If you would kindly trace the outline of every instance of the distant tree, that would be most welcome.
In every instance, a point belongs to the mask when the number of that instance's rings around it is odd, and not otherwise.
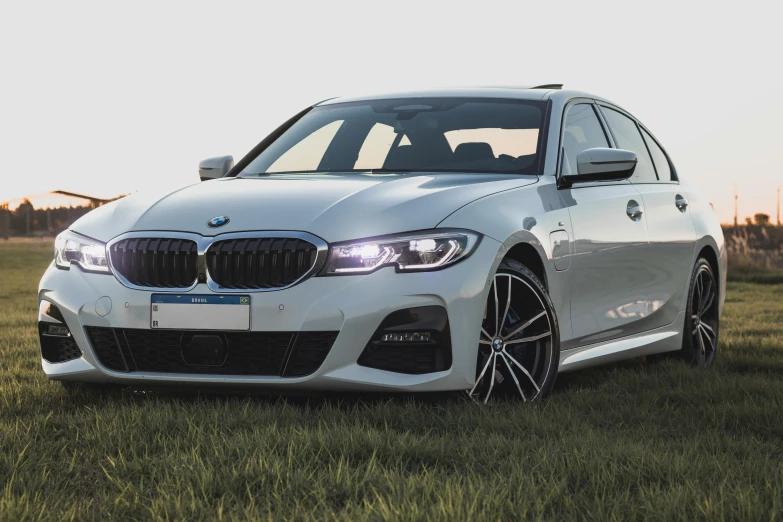
[[[745,224],[748,226],[754,225],[753,224],[752,218],[748,217],[745,218]]]
[[[34,208],[32,204],[29,200],[25,198],[21,204],[15,209],[14,213],[17,215],[24,215],[28,212],[33,212]]]
[[[770,222],[770,217],[768,214],[762,213],[756,213],[754,216],[754,220],[756,225],[761,226],[768,226]]]

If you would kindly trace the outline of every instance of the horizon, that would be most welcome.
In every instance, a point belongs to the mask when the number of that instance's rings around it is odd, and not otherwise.
[[[99,197],[93,194],[86,194],[66,196],[52,192],[33,194],[23,197],[15,198],[11,200],[0,201],[0,211],[4,205],[9,205],[8,211],[14,212],[21,204],[28,200],[33,206],[33,210],[52,210],[71,207],[72,208],[79,208],[90,205],[74,205],[73,201],[89,201],[89,199]],[[783,222],[778,222],[778,215],[764,212],[752,212],[750,215],[737,217],[737,226],[756,226],[754,217],[758,214],[764,214],[769,218],[769,222],[767,226],[783,226]],[[99,196],[103,199],[111,200],[106,203],[132,195],[134,193],[126,193],[109,196]],[[734,226],[733,217],[731,221],[727,222],[720,220],[720,225],[725,228]],[[57,200],[61,200],[61,204],[57,205],[51,203]],[[68,201],[69,205],[62,204],[62,201]],[[747,223],[747,220],[752,220],[752,223]]]
[[[363,9],[360,2],[342,3],[343,9],[318,10],[318,16],[303,17],[299,6],[243,4],[218,9],[204,4],[139,4],[117,8],[94,2],[47,4],[48,17],[40,17],[40,5],[18,4],[2,6],[0,42],[15,52],[1,58],[6,77],[0,124],[0,158],[8,171],[22,174],[6,178],[0,188],[0,202],[61,189],[103,198],[146,190],[169,190],[198,181],[197,164],[203,158],[231,154],[238,160],[273,129],[307,105],[333,96],[454,85],[519,85],[557,82],[613,100],[639,118],[665,146],[682,180],[704,189],[722,223],[734,223],[734,192],[739,194],[739,223],[761,211],[776,221],[776,189],[783,184],[783,168],[776,156],[783,118],[783,70],[773,65],[783,44],[771,4],[751,1],[741,8],[709,8],[666,1],[646,11],[643,25],[623,2],[573,3],[557,27],[564,38],[552,38],[550,23],[519,25],[518,19],[552,21],[548,7],[488,4],[468,16],[436,6],[402,2],[411,14],[373,19],[372,26],[358,26],[349,14]],[[593,25],[611,26],[613,31],[591,31]],[[445,24],[429,23],[450,14]],[[171,28],[176,26],[178,39],[171,39]]]

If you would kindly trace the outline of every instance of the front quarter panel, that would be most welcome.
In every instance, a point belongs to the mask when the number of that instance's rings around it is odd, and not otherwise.
[[[554,237],[562,237],[563,231],[572,239],[573,234],[568,210],[560,198],[554,177],[544,176],[536,184],[487,196],[461,208],[439,223],[438,228],[458,228],[474,230],[482,234],[493,238],[502,244],[488,278],[487,286],[491,285],[491,278],[503,258],[516,244],[525,243],[534,248],[543,262],[547,289],[555,307],[560,327],[561,341],[568,341],[572,338],[570,315],[569,270],[557,270],[553,260],[553,243],[551,237],[552,232],[561,232]],[[555,244],[558,248],[558,263],[561,267],[568,266],[567,259],[571,255],[572,247],[570,243],[565,248],[562,242]],[[564,247],[566,252],[560,253]]]

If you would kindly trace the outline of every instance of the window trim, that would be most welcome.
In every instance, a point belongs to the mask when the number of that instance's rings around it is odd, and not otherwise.
[[[597,101],[598,111],[601,112],[602,118],[606,118],[603,114],[604,109],[614,110],[624,115],[630,119],[635,123],[650,158],[657,180],[635,181],[629,181],[630,183],[639,185],[648,184],[679,184],[679,179],[672,161],[669,155],[661,145],[659,140],[650,131],[647,127],[642,124],[639,120],[627,111],[616,105],[609,102],[601,101]],[[664,154],[670,167],[671,179],[667,180],[662,180],[659,178],[658,171],[649,149],[649,145],[642,132],[642,129],[649,134]],[[611,126],[608,124],[608,120],[605,120],[606,125],[611,133]],[[616,144],[613,148],[620,148]]]
[[[625,185],[632,184],[628,179],[613,181],[603,181],[585,182],[567,186],[562,183],[563,151],[563,143],[565,127],[568,111],[574,106],[584,104],[591,105],[601,127],[610,149],[611,148],[618,148],[615,143],[613,137],[609,131],[609,128],[600,111],[597,100],[585,97],[571,98],[564,106],[561,118],[558,146],[557,151],[556,182],[558,189],[578,189],[604,186]]]
[[[636,120],[639,127],[646,132],[649,136],[663,153],[666,159],[669,166],[671,179],[667,180],[658,180],[658,182],[664,182],[675,183],[679,184],[679,179],[674,165],[669,155],[663,147],[660,142],[652,133],[652,132],[638,120]],[[646,142],[644,134],[642,135]]]

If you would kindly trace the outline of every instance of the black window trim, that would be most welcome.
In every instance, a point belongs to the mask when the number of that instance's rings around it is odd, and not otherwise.
[[[646,184],[679,184],[679,179],[670,157],[658,140],[647,127],[643,125],[640,121],[627,111],[611,103],[599,100],[596,104],[601,115],[604,120],[611,134],[611,127],[605,119],[603,112],[604,108],[616,111],[631,119],[636,125],[649,156],[657,179],[644,181],[629,181],[633,184],[639,185]],[[647,142],[644,135],[641,130],[645,130],[662,151],[668,162],[671,174],[671,179],[667,180],[662,180],[659,178],[658,171]],[[620,148],[616,144],[613,148]]]
[[[278,127],[265,137],[226,173],[224,177],[236,177],[259,155],[275,141],[286,131],[318,104],[308,107],[293,116]]]
[[[605,181],[588,182],[570,185],[566,185],[561,182],[562,178],[562,171],[563,163],[562,159],[563,151],[563,140],[566,120],[568,112],[573,106],[583,104],[592,105],[595,114],[598,120],[610,148],[618,148],[606,122],[598,107],[599,103],[597,100],[585,97],[576,97],[568,100],[563,109],[560,125],[559,139],[557,153],[556,181],[558,189],[577,189],[603,186],[626,185],[632,184],[629,180]]]
[[[653,141],[663,153],[669,166],[671,178],[670,180],[658,180],[658,182],[666,182],[679,184],[679,179],[673,163],[669,155],[663,147],[660,142],[652,133],[652,132],[638,120],[636,120],[638,125]],[[643,139],[647,142],[646,137],[642,134]],[[647,144],[648,148],[649,150],[649,144]],[[657,166],[656,171],[657,173]]]

